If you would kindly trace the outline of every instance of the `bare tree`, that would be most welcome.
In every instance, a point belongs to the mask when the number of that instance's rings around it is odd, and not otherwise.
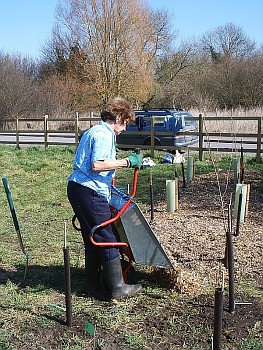
[[[171,50],[158,58],[155,68],[155,80],[159,87],[160,88],[155,90],[155,94],[152,98],[151,103],[155,106],[161,105],[165,107],[174,107],[172,108],[180,107],[187,108],[192,100],[189,96],[191,92],[193,84],[193,78],[191,84],[189,84],[189,73],[193,77],[194,73],[193,68],[198,65],[196,58],[196,51],[197,47],[195,42],[182,42],[180,46],[177,50]]]
[[[195,58],[195,51],[196,53],[195,43],[186,43],[184,41],[176,51],[174,50],[167,53],[163,55],[157,60],[155,72],[155,76],[156,80],[160,83],[168,83],[173,82],[180,73],[188,68],[194,64]]]
[[[248,60],[241,62],[236,66],[239,72],[239,76],[242,76],[242,81],[238,81],[239,85],[239,89],[241,90],[241,105],[246,108],[257,107],[263,105],[263,98],[262,94],[263,86],[263,55],[256,54]]]
[[[12,56],[8,54],[2,53],[0,56],[0,82],[1,80],[0,89],[0,117],[14,117],[24,115],[29,115],[34,111],[36,103],[36,94],[34,76],[35,71],[33,63],[29,60],[24,58],[19,55]]]
[[[78,52],[71,61],[71,67],[77,65],[81,74],[81,80],[87,84],[93,92],[93,96],[100,104],[105,102],[112,95],[121,95],[128,98],[138,105],[140,105],[149,98],[152,90],[153,80],[152,70],[156,56],[164,43],[170,41],[167,17],[167,13],[163,11],[153,12],[140,0],[67,0],[58,9],[56,26],[53,32],[52,45],[46,48],[46,56],[52,59],[63,71],[66,61],[68,65],[72,48],[77,48]],[[72,74],[76,77],[76,71],[71,69]]]
[[[255,42],[248,38],[243,32],[242,28],[232,23],[228,23],[223,26],[219,26],[214,30],[208,32],[202,36],[201,41],[201,45],[204,51],[208,53],[213,61],[216,62],[220,61],[223,58],[245,58],[250,57],[255,49]]]
[[[68,115],[73,115],[77,111],[84,114],[89,110],[90,106],[95,106],[95,102],[91,98],[91,93],[86,85],[81,83],[74,79],[70,76],[57,75],[53,75],[42,81],[38,86],[38,99],[37,112],[42,115],[47,114],[53,117],[58,117]]]

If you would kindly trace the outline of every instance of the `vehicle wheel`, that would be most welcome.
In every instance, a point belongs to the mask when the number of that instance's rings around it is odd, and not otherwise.
[[[151,139],[149,138],[144,141],[144,145],[151,145]],[[161,145],[159,140],[155,138],[154,141],[154,145],[157,146],[161,146]]]

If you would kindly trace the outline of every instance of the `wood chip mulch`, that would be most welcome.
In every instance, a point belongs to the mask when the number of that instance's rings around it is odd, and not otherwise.
[[[183,182],[179,180],[179,190],[180,196],[178,210],[173,212],[168,212],[165,199],[157,203],[156,195],[154,199],[154,218],[150,225],[175,267],[174,278],[176,289],[183,293],[191,293],[204,288],[221,286],[224,280],[227,285],[228,277],[228,272],[224,265],[226,242],[226,233],[228,225],[228,210],[231,197],[234,208],[234,181],[230,173],[219,172],[210,174],[195,176],[192,182],[183,187]],[[238,236],[235,235],[236,219],[232,218],[234,257],[234,271],[235,281],[243,280],[253,283],[256,287],[263,288],[263,218],[262,214],[263,202],[263,195],[258,189],[263,177],[258,171],[245,171],[245,183],[250,185],[250,191],[247,215],[244,222],[240,224],[240,232]],[[144,212],[145,218],[150,222],[150,212]]]

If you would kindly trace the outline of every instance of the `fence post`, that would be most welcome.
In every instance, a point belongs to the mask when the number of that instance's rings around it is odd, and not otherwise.
[[[256,162],[259,163],[260,163],[261,159],[261,126],[262,128],[261,123],[261,117],[258,117],[258,123],[257,140],[257,145],[256,158]]]
[[[16,147],[19,148],[19,120],[17,116],[16,121]]]
[[[155,148],[154,141],[155,141],[154,138],[154,117],[150,119],[151,127],[151,157],[154,158],[154,146]]]
[[[75,115],[75,145],[77,149],[78,146],[78,137],[79,123],[79,119],[78,112],[76,112]]]
[[[44,118],[44,138],[45,148],[48,148],[48,115],[45,115]]]
[[[199,114],[199,160],[202,161],[203,159],[203,119],[202,114]]]

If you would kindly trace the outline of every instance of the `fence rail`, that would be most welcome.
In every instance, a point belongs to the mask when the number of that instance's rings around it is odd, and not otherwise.
[[[73,145],[78,146],[80,131],[90,127],[101,119],[92,115],[90,117],[80,118],[77,112],[74,117],[64,118],[51,118],[47,116],[38,119],[30,118],[2,119],[0,121],[3,130],[0,131],[0,144],[14,144],[18,147],[25,145],[43,145],[46,147],[53,145]],[[262,117],[249,117],[249,120],[257,122],[257,133],[210,132],[206,131],[204,121],[235,121],[243,120],[247,121],[248,117],[203,117],[201,113],[198,117],[193,118],[198,121],[198,132],[188,132],[184,135],[196,135],[200,138],[195,147],[190,145],[189,149],[198,151],[199,159],[203,160],[203,153],[207,151],[224,153],[233,152],[233,145],[236,151],[242,147],[244,153],[252,153],[256,155],[256,162],[261,162],[262,144]],[[154,133],[154,128],[155,118],[150,118],[151,124],[151,145],[118,145],[119,148],[128,149],[138,147],[145,149],[151,150],[151,156],[154,157],[154,151],[162,149],[164,147],[154,145],[154,136],[158,136],[158,134],[171,134],[168,132]],[[220,146],[220,143],[224,144],[229,143],[232,147]],[[169,146],[169,150],[176,150],[178,147]],[[32,127],[31,123],[36,123],[37,129]],[[246,145],[255,145],[255,148],[250,148]],[[140,134],[147,134],[143,131],[139,131]],[[50,126],[56,123],[56,128]],[[27,139],[30,134],[31,140]],[[216,147],[212,145],[217,142]]]

